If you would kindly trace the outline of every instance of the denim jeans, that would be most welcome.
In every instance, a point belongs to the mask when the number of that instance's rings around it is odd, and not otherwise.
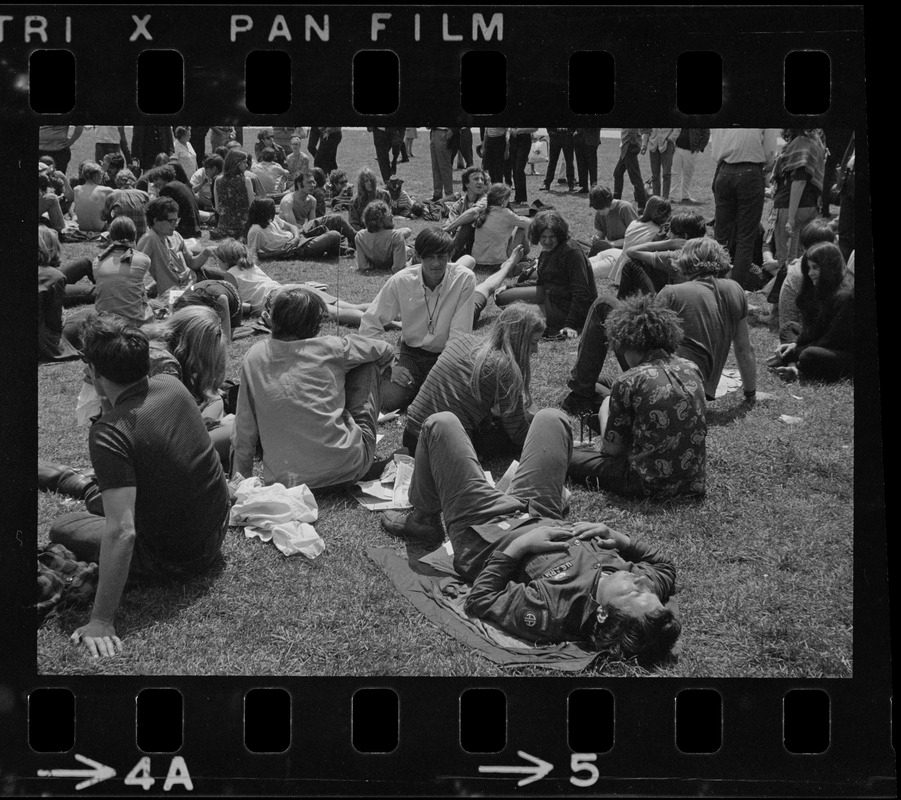
[[[668,200],[670,194],[672,166],[675,149],[675,144],[671,140],[663,151],[658,150],[649,152],[653,194]],[[662,174],[662,188],[661,185],[661,172]]]
[[[451,133],[450,129],[436,130],[431,130],[430,139],[430,148],[433,184],[433,197],[436,199],[453,193],[453,172],[452,163],[453,157],[449,144]]]
[[[411,373],[413,380],[411,385],[404,387],[398,385],[391,380],[391,370],[387,369],[382,381],[381,396],[381,410],[386,413],[397,410],[404,411],[415,397],[441,353],[434,353],[417,347],[413,347],[402,342],[394,363],[407,368]]]
[[[640,146],[627,144],[621,146],[620,157],[614,169],[614,198],[621,199],[624,185],[624,176],[627,171],[633,187],[636,202],[640,208],[644,208],[647,198],[638,160]]]
[[[596,392],[596,383],[606,360],[609,344],[605,328],[606,319],[612,311],[620,305],[620,300],[609,294],[600,294],[594,301],[587,315],[579,342],[576,362],[572,370],[568,386],[573,394],[588,399],[593,399]],[[625,362],[618,356],[621,367]]]
[[[575,184],[574,161],[574,148],[573,137],[571,133],[551,133],[549,137],[549,157],[547,169],[544,180],[545,187],[551,187],[561,150],[565,161],[567,183],[570,189],[574,188]]]
[[[387,183],[392,174],[391,165],[391,137],[388,130],[380,128],[373,128],[372,132],[377,161],[383,182]]]
[[[531,147],[531,134],[525,133],[512,136],[510,142],[513,159],[513,180],[515,189],[514,196],[514,203],[527,203],[527,182],[525,170]]]
[[[413,507],[426,513],[443,512],[448,533],[459,559],[458,543],[465,543],[464,534],[469,526],[481,524],[500,516],[528,510],[534,516],[561,519],[564,511],[563,486],[572,450],[572,430],[566,415],[557,409],[541,409],[533,420],[526,438],[517,472],[506,494],[488,484],[472,443],[458,418],[451,411],[431,415],[423,425],[419,438],[409,496]]]
[[[723,246],[728,248],[731,238],[735,243],[735,252],[731,277],[745,288],[752,264],[754,247],[763,210],[765,189],[762,165],[750,163],[734,164],[720,163],[714,183],[715,205],[715,238]]]

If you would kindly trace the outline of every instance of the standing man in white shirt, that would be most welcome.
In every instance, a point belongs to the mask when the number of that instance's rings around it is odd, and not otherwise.
[[[390,375],[383,380],[381,392],[381,408],[383,412],[407,409],[448,341],[453,336],[472,333],[476,279],[469,265],[473,263],[471,257],[465,256],[455,263],[448,261],[454,245],[452,237],[436,225],[424,229],[417,235],[414,246],[421,263],[403,269],[389,278],[365,313],[360,324],[360,336],[382,336],[386,326],[399,316],[402,323],[401,340]]]
[[[731,129],[713,129],[711,133],[712,154],[718,165],[714,180],[715,210],[715,223],[714,236],[721,245],[728,248],[734,242],[733,269],[730,277],[746,289],[751,269],[753,249],[762,215],[765,195],[765,174],[773,165],[779,129],[735,128]]]

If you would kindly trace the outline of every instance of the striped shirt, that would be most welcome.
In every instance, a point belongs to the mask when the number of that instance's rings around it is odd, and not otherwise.
[[[520,446],[524,444],[529,425],[525,412],[522,394],[504,396],[505,387],[510,385],[513,374],[513,366],[499,354],[490,356],[482,370],[479,382],[480,400],[476,400],[470,385],[474,369],[473,354],[482,341],[480,337],[470,334],[456,337],[450,340],[436,362],[407,412],[406,433],[418,437],[424,422],[434,413],[449,411],[457,416],[470,438],[483,421],[490,417],[499,386],[501,395],[498,405],[505,431],[513,442]]]

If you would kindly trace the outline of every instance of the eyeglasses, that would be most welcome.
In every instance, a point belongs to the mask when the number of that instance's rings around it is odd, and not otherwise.
[[[168,217],[163,220],[160,221],[164,221],[169,222],[176,225],[180,222],[180,218],[179,217],[171,218]]]

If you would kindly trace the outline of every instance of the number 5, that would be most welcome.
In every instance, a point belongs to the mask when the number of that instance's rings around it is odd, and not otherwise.
[[[574,775],[570,777],[570,782],[574,785],[580,787],[589,787],[595,784],[599,777],[599,771],[593,762],[596,762],[597,754],[593,753],[574,753],[571,757],[571,771],[575,773],[581,771],[585,771],[589,773],[590,777],[584,778],[579,778]]]

